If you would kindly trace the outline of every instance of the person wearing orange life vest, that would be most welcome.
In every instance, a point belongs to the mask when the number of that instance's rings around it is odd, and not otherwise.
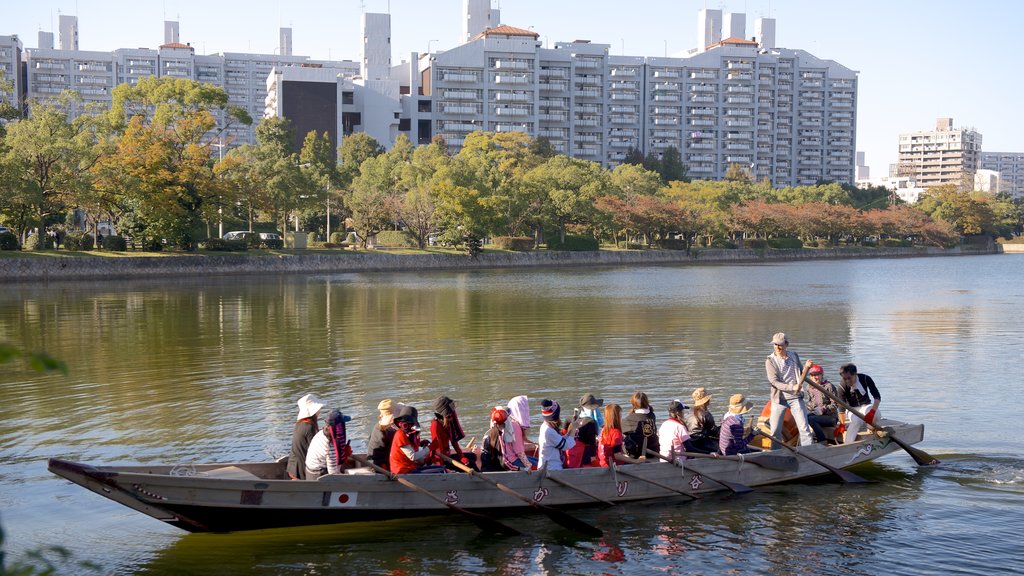
[[[416,410],[410,406],[405,406],[394,419],[393,424],[396,429],[390,451],[390,471],[394,474],[402,474],[415,473],[421,471],[426,460],[430,453],[429,444],[426,440],[420,440],[419,431],[416,420]]]
[[[853,363],[843,364],[840,370],[841,382],[838,396],[848,405],[859,413],[863,415],[868,422],[873,424],[875,420],[881,417],[878,410],[881,400],[881,396],[872,378],[865,374],[860,374]],[[844,443],[856,442],[859,432],[866,426],[863,419],[847,411],[847,421],[843,439]]]

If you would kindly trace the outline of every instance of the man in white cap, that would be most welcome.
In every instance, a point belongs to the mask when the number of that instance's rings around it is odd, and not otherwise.
[[[803,400],[802,385],[808,371],[814,363],[808,359],[801,369],[801,363],[798,355],[788,349],[789,343],[785,333],[777,332],[772,339],[773,353],[767,356],[766,369],[768,380],[771,385],[771,408],[769,426],[771,435],[778,437],[777,432],[783,420],[787,407],[791,412],[799,432],[801,447],[814,443],[813,432],[808,422],[806,408]],[[773,441],[772,449],[778,448]]]
[[[315,394],[306,394],[297,401],[299,410],[292,438],[292,444],[286,469],[290,479],[297,480],[306,480],[306,470],[305,463],[309,444],[313,437],[319,430],[317,419],[318,415],[324,404]]]

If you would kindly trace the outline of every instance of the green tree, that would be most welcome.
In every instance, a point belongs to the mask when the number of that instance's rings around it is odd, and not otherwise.
[[[338,227],[327,220],[333,208],[335,217],[343,215],[343,199],[339,192],[340,175],[337,165],[337,156],[326,131],[319,135],[313,130],[306,134],[299,156],[300,165],[313,183],[316,193],[306,198],[307,210],[314,215],[313,220],[319,220],[320,208],[324,207],[324,236],[329,241],[328,229],[338,230]]]
[[[8,124],[1,163],[11,190],[5,201],[5,213],[21,214],[25,218],[34,220],[40,238],[46,238],[46,217],[64,212],[75,203],[76,196],[88,185],[87,171],[96,159],[91,155],[94,138],[90,116],[82,115],[70,121],[68,112],[77,102],[78,94],[66,92],[55,102],[35,102],[32,116]],[[38,242],[38,249],[45,249],[46,242]]]
[[[440,178],[439,174],[447,167],[451,160],[447,153],[447,147],[441,142],[434,141],[430,145],[417,147],[413,152],[412,157],[401,173],[402,188],[406,190],[405,195],[399,198],[396,208],[397,218],[413,237],[420,248],[425,248],[429,236],[435,229],[436,197],[435,188]]]
[[[667,184],[673,181],[687,181],[688,168],[683,163],[680,151],[674,146],[669,146],[663,154],[659,173],[660,173],[663,183]]]
[[[403,185],[402,172],[411,160],[413,147],[406,135],[400,135],[390,151],[364,160],[346,196],[346,203],[350,210],[354,229],[361,238],[362,245],[365,247],[370,237],[394,224],[398,219],[397,214],[401,196],[406,192]]]
[[[565,241],[566,230],[568,225],[596,226],[599,216],[595,207],[595,202],[599,197],[609,194],[612,187],[608,172],[597,163],[565,156],[556,156],[530,171],[524,179],[526,187],[535,190],[535,214],[539,218],[545,210],[549,213],[552,224],[557,227],[561,242]]]
[[[987,197],[960,192],[954,184],[929,188],[919,201],[917,206],[934,219],[948,223],[960,236],[967,235],[994,234],[996,217]]]

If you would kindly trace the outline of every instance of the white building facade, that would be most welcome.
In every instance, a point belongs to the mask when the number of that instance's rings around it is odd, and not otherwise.
[[[1000,183],[999,192],[1009,194],[1016,199],[1024,198],[1024,153],[1000,152],[980,152],[980,164],[982,169],[995,171],[1000,174]]]
[[[980,157],[982,145],[982,135],[971,128],[954,128],[952,118],[938,118],[935,130],[899,134],[898,174],[902,176],[913,176],[919,185],[925,188],[942,185],[953,185],[961,189],[973,188],[975,174],[980,166]]]

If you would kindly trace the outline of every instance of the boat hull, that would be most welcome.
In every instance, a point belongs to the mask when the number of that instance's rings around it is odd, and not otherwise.
[[[326,476],[315,481],[294,481],[286,479],[282,462],[160,466],[95,466],[54,458],[49,461],[50,471],[101,495],[164,522],[192,532],[221,532],[422,517],[454,513],[451,509],[420,492],[362,468],[346,474]],[[683,469],[662,461],[619,466],[619,473],[606,468],[587,468],[542,472],[495,472],[486,475],[545,506],[574,507],[670,498],[697,497],[727,489],[712,478],[754,487],[793,481],[829,473],[825,468],[804,457],[768,452],[775,461],[792,458],[785,467],[757,465],[757,455],[743,461],[702,459],[687,461]],[[497,489],[491,484],[463,473],[406,475],[406,479],[455,506],[488,515],[531,511],[529,504]],[[849,445],[829,446],[816,445],[802,448],[808,455],[837,468],[851,467],[900,449],[888,438],[869,437]],[[913,445],[923,440],[923,426],[886,422],[903,441]]]

